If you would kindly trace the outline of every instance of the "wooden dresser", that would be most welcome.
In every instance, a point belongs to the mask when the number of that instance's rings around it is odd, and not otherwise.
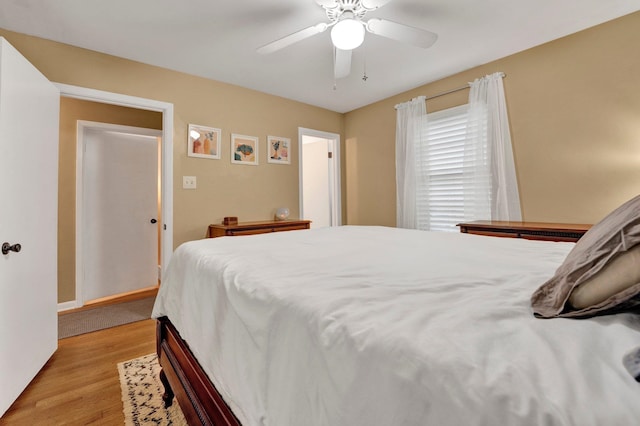
[[[589,229],[592,225],[582,224],[571,224],[528,222],[494,221],[474,221],[458,224],[462,233],[501,237],[520,238],[535,240],[574,242],[578,241]]]
[[[232,236],[251,235],[275,232],[310,229],[311,220],[287,220],[277,221],[273,220],[271,221],[241,222],[226,225],[222,224],[213,224],[209,225],[207,233],[207,238],[212,238],[224,236]]]

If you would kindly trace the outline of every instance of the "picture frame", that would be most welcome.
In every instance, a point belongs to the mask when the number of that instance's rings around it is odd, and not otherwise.
[[[275,164],[291,164],[291,140],[287,138],[275,136],[267,136],[267,162]]]
[[[221,129],[199,125],[189,124],[188,127],[188,156],[193,157],[211,159],[221,159]]]
[[[231,163],[235,164],[252,165],[258,165],[258,159],[259,137],[237,134],[231,134]]]

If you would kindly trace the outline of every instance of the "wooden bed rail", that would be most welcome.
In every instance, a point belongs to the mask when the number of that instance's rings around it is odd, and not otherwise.
[[[175,396],[182,410],[189,425],[240,426],[240,423],[218,392],[176,329],[167,317],[160,317],[157,322],[156,334],[158,361],[162,369],[160,374],[160,378],[165,388],[163,399],[167,407],[171,405]]]

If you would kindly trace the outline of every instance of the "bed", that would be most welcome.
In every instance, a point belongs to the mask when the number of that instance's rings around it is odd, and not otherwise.
[[[294,232],[200,240],[181,245],[174,254],[156,301],[152,316],[158,319],[158,353],[168,404],[175,395],[190,424],[251,425],[467,425],[630,425],[640,420],[640,386],[622,366],[622,356],[640,343],[640,319],[635,313],[621,313],[584,320],[560,318],[544,320],[532,316],[531,295],[541,284],[551,279],[575,244],[362,226],[347,226]]]

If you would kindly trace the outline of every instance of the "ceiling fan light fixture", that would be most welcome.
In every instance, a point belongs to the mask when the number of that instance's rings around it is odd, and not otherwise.
[[[350,18],[346,18],[341,20],[332,27],[331,34],[331,38],[335,47],[342,50],[351,50],[360,46],[364,42],[365,30],[364,25],[358,20]]]

